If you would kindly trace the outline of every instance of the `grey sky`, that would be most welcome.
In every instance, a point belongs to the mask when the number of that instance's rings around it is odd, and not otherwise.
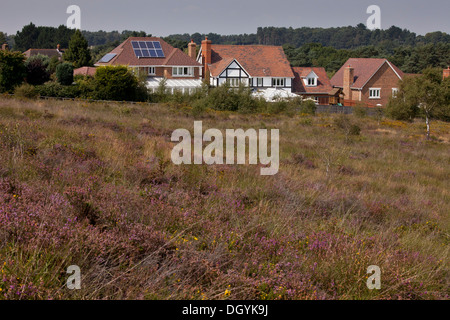
[[[81,7],[81,29],[93,31],[102,30],[108,31],[117,30],[143,30],[156,36],[164,36],[176,33],[212,32],[222,34],[255,33],[258,26],[297,27],[329,27],[353,25],[366,22],[369,15],[365,13],[368,6],[373,4],[381,6],[381,19],[382,29],[386,29],[393,25],[421,34],[434,31],[450,32],[450,24],[448,16],[450,9],[450,0],[315,0],[142,0],[0,0],[0,31],[13,34],[31,21],[37,25],[56,26],[65,24],[68,17],[66,10],[69,5],[75,4]]]

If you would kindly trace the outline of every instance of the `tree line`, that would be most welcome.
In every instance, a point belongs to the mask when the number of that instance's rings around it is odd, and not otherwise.
[[[305,66],[324,67],[331,76],[343,65],[348,58],[386,58],[407,73],[419,73],[427,67],[438,67],[443,68],[450,64],[450,35],[442,32],[429,33],[424,36],[418,35],[410,31],[393,26],[385,30],[368,30],[363,23],[353,26],[330,28],[310,28],[306,27],[296,28],[259,27],[255,34],[223,35],[213,33],[175,34],[162,38],[173,46],[185,51],[191,39],[199,45],[206,35],[214,44],[222,44],[249,45],[253,44],[272,45],[282,45],[289,60],[293,66]],[[23,27],[14,37],[0,32],[0,43],[8,42],[13,50],[25,51],[31,48],[56,48],[58,43],[63,48],[67,48],[74,31],[62,25],[56,28],[52,27],[36,26],[31,23]],[[124,40],[131,36],[152,36],[143,31],[108,31],[81,31],[88,44],[91,58],[87,65],[92,65],[104,55],[120,44]]]

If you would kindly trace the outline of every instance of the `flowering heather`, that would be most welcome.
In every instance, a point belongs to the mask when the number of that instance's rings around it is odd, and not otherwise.
[[[436,122],[433,141],[425,141],[422,122],[410,123],[384,121],[368,118],[351,118],[362,129],[360,135],[349,136],[337,127],[334,115],[275,115],[249,115],[213,112],[201,116],[206,128],[280,128],[280,171],[276,176],[260,177],[258,166],[196,165],[176,166],[169,160],[173,145],[169,135],[176,128],[191,128],[195,119],[188,110],[156,105],[91,104],[76,102],[28,101],[0,98],[0,299],[258,299],[262,300],[317,299],[449,299],[449,179],[450,125]],[[67,290],[67,268],[71,265],[80,266],[82,276],[82,290]],[[370,264],[381,267],[381,290],[367,290],[367,268]]]

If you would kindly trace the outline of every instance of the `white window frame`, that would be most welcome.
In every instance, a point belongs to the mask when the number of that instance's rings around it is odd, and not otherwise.
[[[194,67],[180,66],[176,66],[178,67],[172,67],[172,76],[181,77],[193,77],[194,75]]]
[[[312,86],[317,86],[317,78],[313,77],[308,77],[307,80],[307,86],[314,87]]]
[[[237,78],[229,78],[225,81],[228,83],[229,87],[239,87],[241,83],[241,79]]]
[[[380,99],[381,97],[381,88],[369,88],[369,99]]]
[[[156,67],[153,67],[152,66],[148,67],[149,71],[148,70],[148,75],[156,75]]]
[[[286,78],[272,78],[272,87],[285,87],[286,85]]]
[[[256,78],[256,86],[259,87],[263,87],[264,85],[264,79],[262,78]]]

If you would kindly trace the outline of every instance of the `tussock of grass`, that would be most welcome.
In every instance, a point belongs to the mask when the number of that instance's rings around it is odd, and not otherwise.
[[[0,98],[0,266],[1,272],[0,299],[122,299],[126,298],[143,299],[449,299],[448,265],[450,194],[449,138],[450,124],[441,122],[433,123],[434,141],[425,141],[423,124],[333,115],[245,115],[228,112],[211,112],[195,118],[187,111],[164,106],[100,104],[80,102],[35,101]],[[280,128],[280,172],[272,177],[260,177],[258,166],[174,166],[170,160],[170,133],[177,128],[192,129],[194,119],[203,119],[203,128]],[[79,265],[82,272],[82,290],[72,291],[65,288],[67,266]],[[369,265],[379,265],[382,271],[382,289],[370,291],[366,286],[366,270]]]

